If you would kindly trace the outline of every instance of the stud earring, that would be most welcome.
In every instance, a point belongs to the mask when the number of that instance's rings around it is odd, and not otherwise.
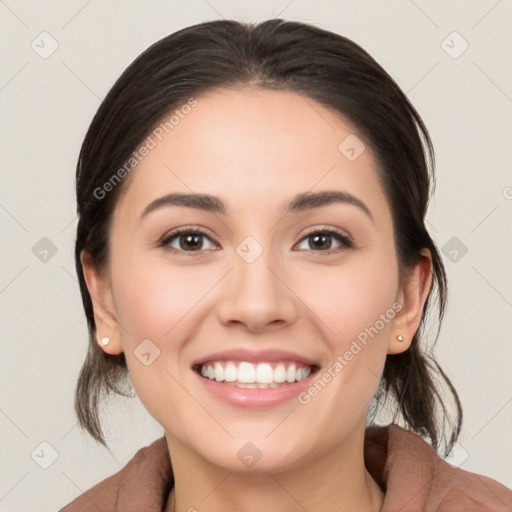
[[[404,337],[402,335],[398,335],[396,338],[399,342],[403,342],[404,341]]]
[[[109,344],[110,340],[110,338],[108,337],[103,337],[101,340],[102,344],[105,346]]]

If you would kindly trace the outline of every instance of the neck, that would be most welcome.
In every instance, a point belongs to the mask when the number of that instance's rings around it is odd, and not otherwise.
[[[249,473],[237,473],[214,466],[166,435],[174,471],[175,485],[168,498],[166,512],[182,512],[206,510],[210,512],[223,512],[227,510],[236,510],[242,512],[304,512],[304,510],[321,510],[325,512],[346,512],[356,510],[363,512],[380,512],[384,495],[381,489],[365,468],[363,455],[364,425],[351,434],[350,439],[345,439],[343,443],[289,470],[277,472],[253,470]]]

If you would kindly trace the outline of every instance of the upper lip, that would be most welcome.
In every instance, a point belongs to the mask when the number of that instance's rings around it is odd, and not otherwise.
[[[309,358],[297,354],[289,351],[281,350],[271,350],[269,349],[257,351],[252,351],[245,349],[234,349],[225,351],[215,352],[194,361],[191,366],[201,365],[208,362],[219,361],[226,361],[230,360],[234,361],[258,363],[268,362],[291,361],[301,363],[310,366],[318,366],[318,363]]]

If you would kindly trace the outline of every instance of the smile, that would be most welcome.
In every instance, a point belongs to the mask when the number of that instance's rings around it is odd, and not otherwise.
[[[307,378],[316,368],[312,366],[293,362],[263,362],[256,364],[244,361],[211,361],[200,365],[196,365],[195,370],[204,378],[225,384],[242,388],[257,388],[261,389],[270,388],[275,388],[299,382]]]

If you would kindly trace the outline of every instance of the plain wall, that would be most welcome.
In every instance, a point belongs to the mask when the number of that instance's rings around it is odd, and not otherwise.
[[[1,152],[0,220],[2,231],[2,264],[0,270],[0,302],[2,321],[0,381],[0,512],[54,511],[122,467],[138,449],[164,433],[136,399],[111,401],[105,424],[112,455],[79,431],[73,409],[74,386],[89,342],[74,266],[73,247],[76,227],[74,173],[81,142],[100,101],[126,66],[151,43],[185,26],[222,17],[246,21],[256,21],[276,17],[308,22],[351,38],[369,52],[390,73],[415,105],[430,131],[436,151],[438,185],[428,218],[434,238],[443,252],[450,285],[449,309],[434,353],[459,392],[466,415],[455,462],[464,469],[490,476],[512,487],[510,427],[512,423],[512,277],[511,266],[512,174],[512,72],[510,54],[512,47],[512,3],[508,1],[334,1],[266,0],[237,2],[233,0],[154,1],[37,1],[0,1],[0,33],[2,60],[0,71]],[[47,470],[40,467],[30,454],[52,451],[41,442],[48,442],[59,456]],[[45,59],[40,54],[51,49],[51,39],[39,35],[45,30],[58,42],[57,50]],[[42,250],[49,250],[47,261],[41,261]],[[466,43],[470,45],[460,56],[454,58]]]

